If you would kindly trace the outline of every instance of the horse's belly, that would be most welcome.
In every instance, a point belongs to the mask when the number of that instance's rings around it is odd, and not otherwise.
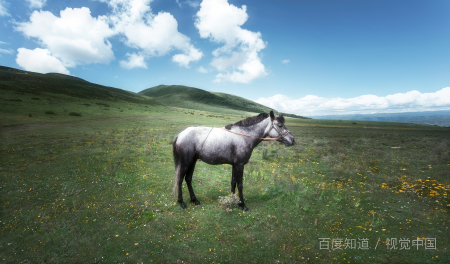
[[[200,156],[199,159],[206,163],[211,165],[228,164],[232,164],[233,162],[233,161],[226,157],[222,157],[218,156],[214,157],[215,158],[204,156]]]
[[[210,165],[229,164],[246,164],[248,161],[251,155],[251,153],[233,153],[232,151],[226,150],[221,150],[223,151],[219,151],[212,153],[205,152],[200,155],[199,154],[199,159]]]

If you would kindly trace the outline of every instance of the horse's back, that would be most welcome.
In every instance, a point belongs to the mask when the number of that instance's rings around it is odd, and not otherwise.
[[[176,143],[175,148],[180,151],[199,154],[198,153],[200,150],[202,144],[207,137],[208,133],[211,129],[211,127],[189,127],[184,130],[178,134]]]
[[[178,134],[177,138],[177,142],[179,142],[183,144],[196,144],[200,143],[201,139],[206,137],[208,132],[211,130],[211,127],[189,127],[184,130]]]
[[[240,137],[225,131],[219,128],[205,127],[189,127],[179,133],[177,141],[183,144],[191,144],[199,146],[206,145],[204,146],[219,145],[228,145],[233,144],[234,141],[240,141]]]

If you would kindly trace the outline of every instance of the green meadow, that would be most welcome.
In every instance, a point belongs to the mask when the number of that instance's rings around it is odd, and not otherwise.
[[[449,215],[450,129],[431,126],[393,123],[341,121],[287,118],[286,125],[296,138],[296,145],[288,148],[275,142],[259,144],[244,172],[244,198],[250,212],[244,212],[223,198],[230,195],[231,165],[212,166],[198,161],[193,179],[193,186],[201,205],[188,204],[187,211],[180,208],[172,194],[174,171],[171,143],[177,134],[189,126],[210,126],[221,127],[257,113],[246,112],[223,112],[169,107],[150,101],[85,98],[48,92],[34,94],[5,88],[1,94],[0,167],[1,187],[0,238],[0,263],[448,263],[450,259]],[[188,200],[187,186],[183,186],[184,198]]]

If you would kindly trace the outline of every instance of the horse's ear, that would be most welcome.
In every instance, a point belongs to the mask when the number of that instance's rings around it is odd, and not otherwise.
[[[275,116],[273,111],[270,111],[270,117],[272,121],[275,120]]]

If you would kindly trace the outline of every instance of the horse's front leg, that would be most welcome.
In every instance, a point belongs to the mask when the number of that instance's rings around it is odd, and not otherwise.
[[[243,177],[244,165],[233,165],[234,173],[235,171],[234,176],[235,180],[236,180],[239,193],[239,197],[240,203],[239,201],[239,206],[242,207],[243,211],[248,211],[248,209],[245,205],[243,195]]]
[[[231,191],[234,195],[235,194],[236,182],[236,171],[234,166],[232,166],[232,178],[230,182],[231,184]]]

